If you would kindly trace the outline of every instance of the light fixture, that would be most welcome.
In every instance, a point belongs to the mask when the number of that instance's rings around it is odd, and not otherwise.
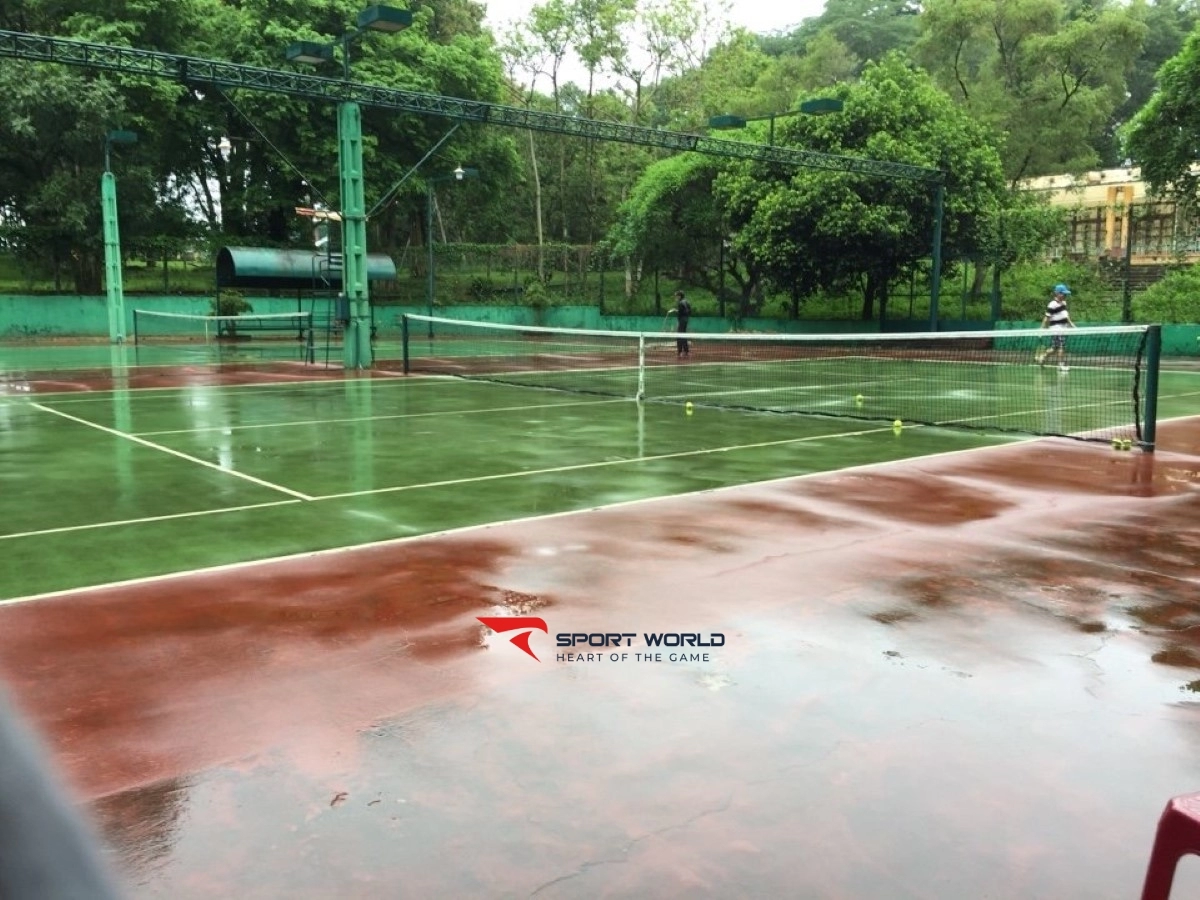
[[[378,4],[374,4],[367,7],[358,14],[357,21],[357,27],[361,30],[370,30],[395,33],[410,27],[412,23],[412,13],[408,10],[404,10]]]
[[[332,45],[308,41],[299,41],[289,45],[284,53],[288,61],[314,65],[318,65],[334,60],[334,51]]]
[[[746,127],[747,119],[740,116],[729,114],[715,116],[710,118],[708,127],[719,130],[738,129]]]
[[[844,109],[844,103],[841,99],[831,98],[818,98],[806,101],[800,104],[799,111],[804,114],[813,115],[821,115],[840,112]]]

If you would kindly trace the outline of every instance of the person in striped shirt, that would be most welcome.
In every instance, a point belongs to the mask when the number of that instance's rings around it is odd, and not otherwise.
[[[1056,358],[1060,372],[1064,373],[1069,370],[1066,361],[1065,336],[1062,332],[1067,328],[1076,327],[1069,314],[1067,298],[1071,293],[1067,285],[1059,283],[1053,290],[1053,295],[1046,308],[1041,327],[1050,329],[1052,333],[1051,345],[1038,353],[1036,359],[1039,365],[1045,365],[1052,355]]]

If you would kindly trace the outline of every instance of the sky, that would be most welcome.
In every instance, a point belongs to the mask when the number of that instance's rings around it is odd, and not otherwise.
[[[765,33],[789,29],[807,18],[820,15],[824,7],[824,0],[733,0],[729,1],[731,24],[743,27],[755,33]],[[502,26],[514,21],[524,19],[533,5],[534,0],[481,0],[487,8],[486,22],[498,32]]]

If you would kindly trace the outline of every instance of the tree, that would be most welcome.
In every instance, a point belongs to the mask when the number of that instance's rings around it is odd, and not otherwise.
[[[880,59],[893,50],[908,51],[918,38],[918,15],[921,6],[912,0],[828,0],[821,15],[806,20],[788,35],[762,38],[763,50],[773,56],[805,56],[812,52],[812,44],[823,34],[836,39],[856,58],[863,61]]]
[[[292,209],[319,201],[338,209],[336,116],[333,104],[249,90],[226,91],[152,78],[7,61],[0,63],[0,158],[14,163],[0,174],[0,210],[23,247],[52,263],[70,253],[78,290],[95,290],[101,271],[99,184],[105,130],[120,126],[138,131],[138,144],[113,156],[120,187],[123,244],[166,247],[146,229],[167,230],[182,241],[188,234],[188,219],[202,218],[214,232],[254,242],[284,244],[303,238],[305,226]],[[335,40],[352,25],[361,0],[180,0],[155,4],[122,0],[17,0],[0,6],[0,25],[99,42],[281,68],[284,48],[294,39]],[[490,34],[482,28],[483,7],[471,0],[439,0],[418,10],[412,28],[398,35],[365,34],[352,45],[352,77],[370,83],[493,102],[504,100],[504,73]],[[364,160],[368,203],[387,194],[448,131],[444,119],[379,111],[364,108]],[[476,198],[475,215],[463,222],[494,224],[512,219],[495,211],[506,202],[520,167],[511,135],[479,125],[462,125],[429,166],[475,165],[485,173],[492,190]],[[370,243],[383,249],[404,243],[423,220],[424,184],[414,177],[372,215]],[[217,148],[225,136],[232,145],[226,157]]]
[[[1167,196],[1186,205],[1193,204],[1200,195],[1200,172],[1196,165],[1200,149],[1200,28],[1192,32],[1179,53],[1166,62],[1158,74],[1159,89],[1131,122],[1126,135],[1126,147],[1133,159],[1141,168],[1141,174],[1156,194]]]
[[[913,52],[940,85],[977,118],[1006,135],[1002,150],[1005,174],[1012,181],[1048,173],[1087,169],[1099,161],[1095,141],[1125,98],[1125,82],[1148,31],[1136,11],[1102,2],[1069,8],[1064,0],[976,0],[967,4],[948,0],[930,0],[920,20],[923,36]]]
[[[1124,158],[1120,131],[1149,100],[1155,89],[1155,76],[1164,63],[1179,52],[1187,36],[1197,22],[1200,12],[1190,0],[1158,0],[1154,2],[1135,0],[1130,6],[1146,25],[1147,33],[1141,52],[1137,57],[1127,79],[1126,99],[1113,113],[1103,132],[1094,139],[1093,143],[1100,155],[1102,165],[1108,167],[1119,166]]]
[[[649,166],[618,211],[618,217],[605,242],[612,255],[629,260],[628,272],[668,270],[692,282],[711,284],[713,252],[723,238],[720,211],[713,198],[712,187],[722,164],[713,157],[690,153],[673,156]],[[635,286],[629,282],[626,292],[631,292]]]
[[[728,213],[737,251],[756,263],[775,287],[801,293],[823,288],[834,290],[856,281],[863,292],[862,319],[885,315],[891,283],[930,257],[935,213],[932,185],[918,181],[805,168],[791,171],[752,162],[730,163],[713,188]],[[827,153],[899,162],[940,170],[945,173],[944,252],[947,260],[976,255],[984,238],[980,223],[1004,205],[1005,192],[995,135],[937,89],[927,74],[911,67],[898,52],[866,67],[859,83],[833,92],[844,101],[844,112],[824,117],[796,116],[776,123],[776,142]]]

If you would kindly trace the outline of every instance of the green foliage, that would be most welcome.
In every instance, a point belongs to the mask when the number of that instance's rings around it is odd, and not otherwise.
[[[210,304],[210,315],[219,316],[234,316],[246,314],[253,312],[252,304],[246,299],[240,291],[225,289],[219,291]]]
[[[837,95],[849,101],[846,113],[822,119],[778,119],[776,141],[808,149],[942,167],[948,172],[945,257],[1011,263],[1037,256],[1060,225],[1047,208],[997,193],[990,154],[999,139],[1006,176],[1080,167],[1112,154],[1111,126],[1147,96],[1153,69],[1176,50],[1197,12],[1189,0],[1095,0],[833,0],[791,34],[762,38],[716,24],[703,0],[546,0],[534,6],[503,57],[483,24],[484,6],[472,0],[434,0],[414,6],[414,27],[398,35],[364,34],[349,47],[355,81],[561,113],[699,132],[715,113],[759,116],[793,110],[803,97]],[[784,303],[790,312],[860,292],[867,306],[886,302],[890,283],[926,269],[932,230],[932,197],[921,185],[838,173],[788,172],[607,142],[462,123],[445,143],[445,119],[363,109],[368,206],[386,197],[368,220],[371,250],[423,258],[425,178],[464,165],[480,169],[478,181],[437,185],[436,240],[462,246],[511,242],[522,259],[507,274],[576,270],[555,245],[604,244],[630,267],[605,290],[641,304],[652,276],[683,283],[700,298],[723,286],[738,315]],[[98,189],[105,130],[122,126],[139,132],[138,145],[114,148],[124,249],[152,259],[160,272],[130,270],[150,287],[165,285],[171,261],[186,249],[231,243],[290,247],[310,242],[309,224],[292,207],[340,203],[334,105],[251,90],[227,93],[160,79],[0,60],[0,240],[21,256],[22,278],[58,289],[97,293],[103,272]],[[10,0],[0,5],[0,26],[282,69],[282,48],[296,38],[333,41],[354,21],[362,0]],[[1198,122],[1148,136],[1144,148],[1179,157],[1148,171],[1178,176],[1200,130]],[[463,280],[459,295],[501,298],[520,288],[490,270]],[[922,60],[974,121],[969,126],[948,117],[945,98],[909,69],[907,61]],[[1181,75],[1179,104],[1165,113],[1169,125],[1200,90]],[[582,84],[571,83],[569,62],[585,63]],[[734,137],[765,141],[766,124]],[[233,142],[227,158],[217,148],[224,135]],[[536,88],[515,77],[537,73]],[[338,78],[340,61],[320,74]]]
[[[999,264],[1005,268],[1019,262],[1035,261],[1044,257],[1046,248],[1061,242],[1067,236],[1069,212],[1065,207],[1051,205],[1045,197],[1027,191],[1010,191],[1005,194],[1003,205],[980,219],[980,243],[978,259],[982,262]]]
[[[1200,134],[1200,27],[1190,35],[1179,53],[1166,62],[1158,74],[1159,90],[1134,118],[1126,133],[1126,145],[1129,153],[1140,167],[1142,176],[1156,193],[1170,196],[1182,202],[1193,202],[1200,193],[1200,171],[1196,170],[1197,138]]]
[[[1171,272],[1167,276],[1144,291],[1133,296],[1132,304],[1135,321],[1149,323],[1178,324],[1191,324],[1200,323],[1200,266],[1188,266]]]
[[[737,251],[759,265],[773,288],[804,296],[819,289],[838,292],[855,283],[863,285],[863,318],[872,318],[876,302],[885,307],[891,283],[931,254],[935,212],[934,192],[929,184],[903,179],[810,169],[786,170],[740,162],[726,165],[714,188],[719,201],[725,204]],[[845,102],[843,113],[821,117],[796,116],[776,123],[777,141],[815,151],[894,161],[945,171],[946,199],[943,244],[947,258],[974,256],[981,251],[985,236],[979,224],[1004,206],[1005,192],[994,135],[934,87],[927,75],[910,67],[898,53],[867,67],[860,82],[833,92]]]
[[[653,164],[647,168],[618,212],[619,218],[605,243],[616,256],[636,256],[650,269],[680,269],[701,267],[720,235],[719,213],[713,201],[711,188],[720,164],[713,158],[694,154],[682,154]]]
[[[850,55],[859,60],[881,60],[887,53],[898,50],[906,53],[918,38],[918,5],[910,0],[828,0],[821,14],[807,20],[786,37],[763,38],[763,46],[768,53],[807,56],[823,37],[835,39],[847,49]]]
[[[1089,312],[1103,306],[1103,295],[1107,290],[1095,266],[1064,261],[1055,263],[1029,262],[1017,265],[1005,272],[1000,280],[1003,299],[1003,319],[1035,322],[1041,320],[1054,286],[1059,283],[1067,283],[1072,290],[1071,309],[1073,319],[1081,325],[1090,319],[1107,320],[1107,312],[1096,317]]]
[[[1006,176],[1012,180],[1055,172],[1081,170],[1094,165],[1099,157],[1095,148],[1118,106],[1125,101],[1125,83],[1148,31],[1138,12],[1123,6],[1101,4],[1077,7],[1064,0],[975,0],[966,4],[950,0],[930,0],[921,19],[922,38],[914,50],[915,57],[933,73],[939,85],[972,111],[972,115],[1006,135],[1002,152]]]
[[[1200,17],[1200,10],[1189,0],[1135,0],[1130,5],[1131,11],[1146,24],[1148,31],[1141,53],[1137,57],[1127,78],[1127,95],[1125,101],[1115,110],[1107,127],[1094,141],[1101,155],[1101,164],[1106,167],[1117,166],[1128,156],[1122,144],[1121,130],[1150,99],[1156,89],[1156,74],[1165,62],[1177,54]]]
[[[545,281],[536,277],[530,277],[525,280],[524,295],[524,302],[535,309],[542,309],[549,305],[549,294]]]

